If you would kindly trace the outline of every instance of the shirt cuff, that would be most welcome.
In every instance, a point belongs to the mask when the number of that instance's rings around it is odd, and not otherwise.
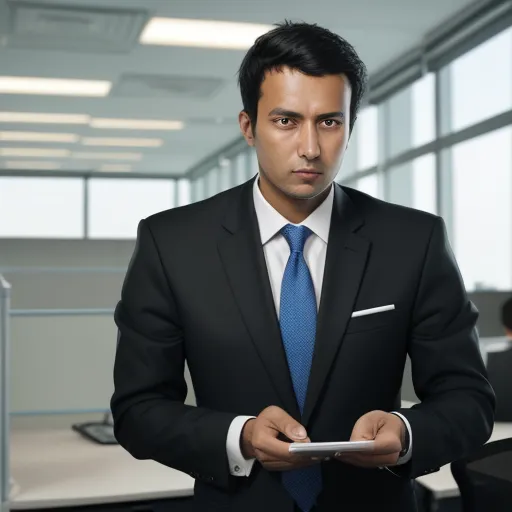
[[[397,412],[393,411],[392,413],[398,416],[402,419],[405,424],[409,434],[409,445],[407,451],[404,456],[399,458],[396,465],[402,465],[407,463],[411,459],[412,455],[413,440],[411,428],[409,423],[407,419],[401,414]]]
[[[227,437],[226,446],[228,461],[231,475],[241,477],[250,475],[255,459],[247,459],[243,456],[240,445],[241,434],[244,426],[247,421],[254,418],[253,416],[237,416],[232,422],[229,428]]]

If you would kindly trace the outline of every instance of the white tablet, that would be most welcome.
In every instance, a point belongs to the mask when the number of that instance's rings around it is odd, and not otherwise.
[[[294,453],[300,455],[327,457],[334,456],[340,453],[347,452],[354,452],[358,451],[363,452],[372,452],[376,441],[370,440],[369,441],[335,442],[321,442],[299,443],[291,443],[289,447],[290,453]]]

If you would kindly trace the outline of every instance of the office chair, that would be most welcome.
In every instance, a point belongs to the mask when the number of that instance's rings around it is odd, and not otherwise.
[[[495,422],[512,422],[512,374],[511,370],[512,366],[512,348],[498,352],[489,352],[487,356],[487,369],[489,381],[495,392],[496,396],[496,401]],[[510,509],[512,512],[512,504]]]
[[[487,443],[469,456],[452,462],[450,466],[452,474],[460,490],[462,508],[462,512],[510,512],[512,508],[512,438]]]

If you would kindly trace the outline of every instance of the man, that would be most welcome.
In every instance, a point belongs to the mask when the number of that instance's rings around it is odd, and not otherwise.
[[[486,354],[488,377],[496,397],[495,417],[495,421],[500,422],[512,422],[512,378],[510,373],[510,369],[512,365],[512,298],[508,298],[501,306],[501,321],[506,338],[497,351],[495,351],[497,347]]]
[[[477,314],[467,297],[440,218],[383,202],[335,183],[365,87],[367,72],[353,48],[342,38],[316,25],[284,23],[258,39],[241,64],[239,80],[244,108],[239,117],[241,131],[258,156],[259,174],[251,181],[201,202],[157,214],[140,222],[136,247],[115,314],[119,337],[112,404],[117,439],[135,458],[152,459],[194,476],[197,510],[308,512],[387,510],[395,512],[415,510],[411,479],[436,471],[439,467],[470,452],[488,439],[493,426],[494,394],[486,378],[474,328]],[[374,452],[344,454],[327,461],[289,454],[289,442],[362,440],[375,439]],[[415,391],[422,402],[411,409],[401,409],[400,388],[407,352],[411,358]],[[198,407],[183,405],[187,390],[184,378],[185,359],[190,370]]]
[[[501,318],[502,324],[504,328],[505,334],[508,339],[512,340],[512,298],[510,298],[504,302],[501,309]]]

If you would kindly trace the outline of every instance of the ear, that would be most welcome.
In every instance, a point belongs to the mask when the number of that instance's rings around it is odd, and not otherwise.
[[[254,136],[252,128],[251,120],[249,116],[244,110],[239,113],[239,123],[241,132],[249,146],[254,146]]]

